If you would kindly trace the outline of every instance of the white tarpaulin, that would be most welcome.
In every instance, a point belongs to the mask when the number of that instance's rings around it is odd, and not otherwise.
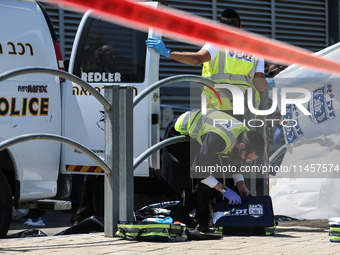
[[[283,215],[300,219],[326,219],[331,217],[340,216],[340,201],[337,196],[340,192],[340,103],[340,76],[309,70],[303,67],[291,66],[274,78],[275,85],[280,92],[282,88],[291,87],[298,87],[308,89],[312,99],[302,105],[312,114],[306,116],[297,105],[287,105],[285,118],[295,120],[290,122],[293,127],[284,128],[287,151],[283,160],[281,170],[277,172],[275,178],[271,178],[271,184],[270,194],[272,198],[275,215]],[[340,61],[340,42],[317,53],[322,56]],[[304,95],[299,93],[289,93],[287,98],[301,99]]]

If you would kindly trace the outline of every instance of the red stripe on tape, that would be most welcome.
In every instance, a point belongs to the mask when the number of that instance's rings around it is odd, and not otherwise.
[[[285,64],[298,64],[329,73],[335,73],[340,74],[340,63],[335,61],[311,55],[312,52],[281,42],[269,39],[265,37],[244,31],[237,31],[235,34],[235,29],[222,24],[219,28],[216,23],[193,15],[177,11],[170,8],[160,6],[156,9],[134,2],[126,0],[53,0],[48,2],[61,3],[71,8],[84,10],[93,9],[97,14],[101,15],[105,18],[123,25],[140,29],[147,30],[149,26],[162,30],[163,34],[193,43],[201,45],[208,41],[221,46],[225,46],[262,56],[267,60],[279,62]]]

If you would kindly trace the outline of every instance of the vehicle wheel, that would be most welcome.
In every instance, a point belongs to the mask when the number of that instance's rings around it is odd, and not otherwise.
[[[0,237],[5,237],[8,231],[11,222],[12,214],[12,196],[10,186],[5,176],[0,169]]]

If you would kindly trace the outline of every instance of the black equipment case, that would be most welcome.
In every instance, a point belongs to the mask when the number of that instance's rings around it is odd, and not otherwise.
[[[242,197],[242,203],[237,205],[231,205],[226,202],[216,203],[214,207],[215,216],[214,217],[214,225],[217,227],[223,227],[223,234],[230,235],[270,235],[274,234],[275,227],[274,216],[272,206],[272,202],[270,196],[263,196],[259,197]]]

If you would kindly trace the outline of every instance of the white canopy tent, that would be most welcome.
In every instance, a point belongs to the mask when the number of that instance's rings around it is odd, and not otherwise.
[[[304,115],[301,110],[293,105],[288,105],[286,119],[295,119],[289,123],[295,127],[284,128],[285,139],[287,149],[280,169],[273,178],[270,178],[270,194],[272,198],[275,215],[283,215],[299,219],[327,219],[331,217],[340,216],[340,142],[340,76],[331,74],[323,73],[294,65],[292,65],[275,77],[275,85],[280,92],[282,87],[299,87],[308,89],[311,93],[311,99],[303,105],[312,115]],[[315,54],[340,61],[340,42]],[[304,96],[300,93],[291,93],[286,97],[299,99]]]

